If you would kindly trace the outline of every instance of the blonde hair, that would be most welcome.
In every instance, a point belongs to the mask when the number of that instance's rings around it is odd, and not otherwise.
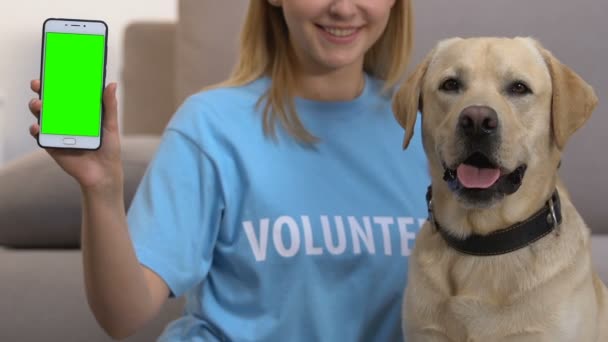
[[[240,48],[238,60],[229,78],[217,86],[243,86],[263,76],[269,76],[272,81],[270,88],[258,101],[258,105],[264,103],[263,118],[264,134],[276,137],[275,124],[277,120],[289,134],[306,143],[313,143],[319,140],[304,127],[295,109],[294,96],[295,81],[293,75],[295,56],[288,39],[289,32],[280,7],[269,4],[267,0],[250,0],[248,10],[240,38]],[[413,20],[410,0],[396,0],[390,14],[386,28],[381,36],[364,56],[364,71],[373,76],[385,81],[384,91],[392,89],[405,73],[413,43]]]

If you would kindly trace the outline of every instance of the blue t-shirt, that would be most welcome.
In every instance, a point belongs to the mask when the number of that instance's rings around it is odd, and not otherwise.
[[[165,329],[159,341],[239,341],[290,342],[401,341],[400,307],[406,280],[408,256],[413,246],[414,238],[426,216],[425,191],[429,181],[419,126],[408,149],[402,150],[403,131],[392,115],[389,96],[381,95],[381,81],[367,77],[363,93],[353,101],[321,102],[296,98],[295,105],[304,126],[321,140],[315,145],[300,144],[277,126],[277,140],[263,136],[262,106],[255,106],[271,82],[264,77],[246,86],[205,91],[191,97],[183,104],[167,127],[156,155],[151,162],[129,210],[128,224],[139,261],[163,278],[174,296],[186,295],[185,313]]]

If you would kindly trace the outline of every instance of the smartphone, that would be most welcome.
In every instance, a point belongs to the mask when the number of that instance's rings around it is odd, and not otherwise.
[[[40,79],[41,83],[40,96],[42,106],[39,118],[40,132],[38,138],[38,146],[45,148],[60,148],[94,150],[101,148],[103,115],[103,92],[105,85],[108,27],[104,21],[49,18],[43,23],[42,49]]]

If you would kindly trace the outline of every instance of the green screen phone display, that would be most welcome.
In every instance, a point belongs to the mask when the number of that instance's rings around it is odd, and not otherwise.
[[[105,36],[101,35],[47,32],[46,35],[43,70],[42,101],[41,130],[42,134],[99,137],[101,129],[101,103],[104,79]]]

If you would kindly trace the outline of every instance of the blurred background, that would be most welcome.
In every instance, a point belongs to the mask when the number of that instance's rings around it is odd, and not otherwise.
[[[125,205],[129,203],[148,162],[154,153],[164,127],[179,104],[189,95],[226,77],[235,58],[238,35],[248,0],[0,0],[0,180],[0,327],[0,341],[109,341],[90,313],[85,299],[79,243],[80,233],[80,194],[78,186],[55,165],[28,134],[28,126],[35,121],[27,109],[27,103],[34,95],[29,89],[29,81],[39,77],[42,22],[49,17],[56,17],[104,20],[109,26],[109,41],[107,82],[119,82],[119,109],[125,176]],[[559,59],[573,69],[595,88],[601,102],[587,124],[573,136],[566,148],[561,171],[576,206],[592,230],[592,248],[594,264],[604,281],[608,280],[608,183],[604,174],[608,168],[608,114],[608,47],[607,0],[519,0],[503,1],[457,0],[413,0],[415,13],[415,47],[410,69],[414,68],[439,40],[455,36],[531,36],[537,39]],[[153,341],[169,321],[178,317],[182,309],[181,299],[170,300],[160,315],[128,342]]]
[[[27,129],[33,118],[27,111],[27,103],[34,95],[29,89],[29,80],[39,78],[42,25],[46,18],[55,17],[105,20],[109,27],[107,81],[119,81],[123,58],[123,42],[124,32],[128,24],[135,21],[149,20],[172,21],[177,17],[177,0],[105,0],[101,1],[83,0],[2,0],[0,6],[2,17],[0,21],[0,91],[0,165],[37,148],[35,142],[29,137]]]

